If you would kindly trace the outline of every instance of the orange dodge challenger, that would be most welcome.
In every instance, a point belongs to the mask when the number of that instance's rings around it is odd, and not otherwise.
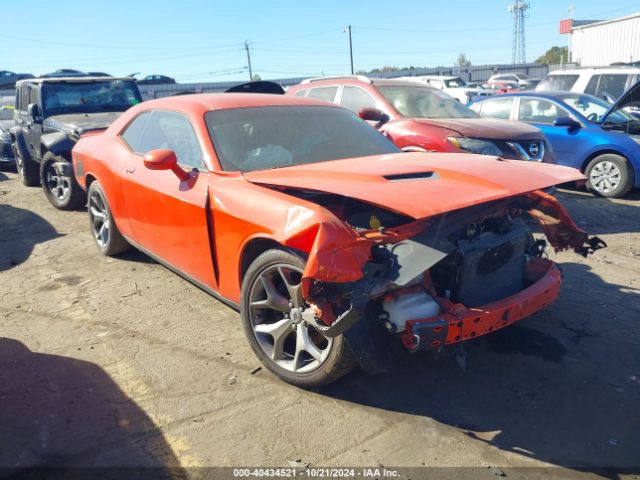
[[[548,241],[555,250],[572,249],[586,256],[604,244],[580,231],[557,200],[541,189],[584,178],[577,170],[553,165],[461,154],[402,153],[390,141],[346,109],[319,101],[276,95],[223,93],[181,96],[150,101],[131,108],[102,133],[87,132],[73,149],[74,170],[80,185],[87,190],[90,229],[102,254],[114,255],[135,246],[217,298],[239,310],[248,341],[263,364],[283,380],[302,387],[316,387],[335,380],[358,363],[369,372],[385,371],[391,360],[394,343],[412,351],[441,348],[503,328],[540,310],[558,297],[561,275],[554,263],[543,256]],[[540,227],[547,238],[533,237],[531,229]]]

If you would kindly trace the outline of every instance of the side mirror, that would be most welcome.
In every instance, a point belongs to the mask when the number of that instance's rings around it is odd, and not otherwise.
[[[581,127],[582,125],[580,123],[573,119],[569,117],[559,117],[554,120],[553,124],[554,126],[563,127],[567,127],[570,129],[576,129]]]
[[[151,170],[170,170],[182,181],[183,181],[189,178],[188,173],[183,170],[177,163],[177,158],[174,151],[167,149],[159,149],[148,152],[144,157],[144,165]]]
[[[374,121],[379,122],[380,125],[385,123],[389,121],[389,117],[385,113],[378,109],[374,108],[370,108],[366,107],[368,108],[363,108],[359,111],[358,116],[362,119],[366,121]]]
[[[29,104],[28,107],[27,111],[29,120],[33,123],[42,123],[42,119],[39,112],[39,108],[37,104]]]

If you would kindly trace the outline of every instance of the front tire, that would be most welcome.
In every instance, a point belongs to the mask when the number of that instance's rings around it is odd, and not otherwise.
[[[12,146],[16,160],[16,169],[20,179],[23,185],[30,187],[40,185],[40,180],[38,164],[32,160],[26,159],[22,156],[20,149],[15,142]]]
[[[114,220],[104,192],[98,181],[93,181],[88,190],[88,210],[90,227],[92,235],[101,253],[107,256],[113,256],[131,249],[132,247],[122,235],[119,230]]]
[[[355,365],[355,360],[345,338],[341,335],[332,339],[324,337],[319,331],[302,321],[293,312],[296,308],[309,306],[303,300],[301,290],[301,281],[305,263],[303,259],[288,251],[273,249],[263,253],[250,265],[243,280],[241,295],[241,315],[245,334],[254,352],[266,368],[286,382],[304,388],[315,388],[333,382],[350,371]]]
[[[40,167],[40,179],[45,195],[52,205],[58,209],[63,210],[72,210],[82,208],[86,203],[86,195],[77,182],[73,174],[73,169],[71,163],[63,157],[55,154],[51,152],[47,152],[43,157]]]
[[[587,180],[587,187],[594,195],[609,198],[618,198],[627,194],[633,186],[634,181],[632,169],[625,158],[616,154],[602,154],[593,159],[587,166],[585,173]]]

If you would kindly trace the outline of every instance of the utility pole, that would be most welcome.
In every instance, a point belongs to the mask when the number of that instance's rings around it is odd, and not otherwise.
[[[252,71],[250,54],[250,50],[248,41],[245,41],[244,46],[245,44],[245,48],[247,55],[248,67],[249,75],[250,79],[248,80],[252,81],[253,79]]]
[[[348,25],[349,44],[350,58],[351,73],[353,76],[354,72],[353,56],[352,41],[352,29],[351,25]]]
[[[571,31],[568,36],[568,57],[567,62],[570,63],[572,59],[572,46],[573,24],[574,12],[575,8],[573,4],[567,8],[571,22]]]

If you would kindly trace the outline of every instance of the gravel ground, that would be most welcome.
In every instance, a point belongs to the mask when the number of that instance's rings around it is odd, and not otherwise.
[[[111,260],[100,256],[89,234],[86,212],[58,212],[47,203],[40,189],[22,187],[15,173],[0,173],[0,466],[167,466],[171,467],[262,466],[485,467],[470,472],[487,471],[490,478],[505,472],[512,478],[534,478],[631,477],[640,472],[640,193],[623,200],[596,199],[585,193],[561,190],[559,196],[581,226],[610,245],[587,260],[569,251],[554,256],[565,274],[561,298],[546,310],[505,330],[468,342],[467,371],[463,372],[449,356],[411,355],[385,376],[369,376],[358,370],[320,391],[304,391],[285,384],[260,367],[243,336],[238,314],[139,252]],[[528,470],[507,470],[513,467],[541,467]]]

